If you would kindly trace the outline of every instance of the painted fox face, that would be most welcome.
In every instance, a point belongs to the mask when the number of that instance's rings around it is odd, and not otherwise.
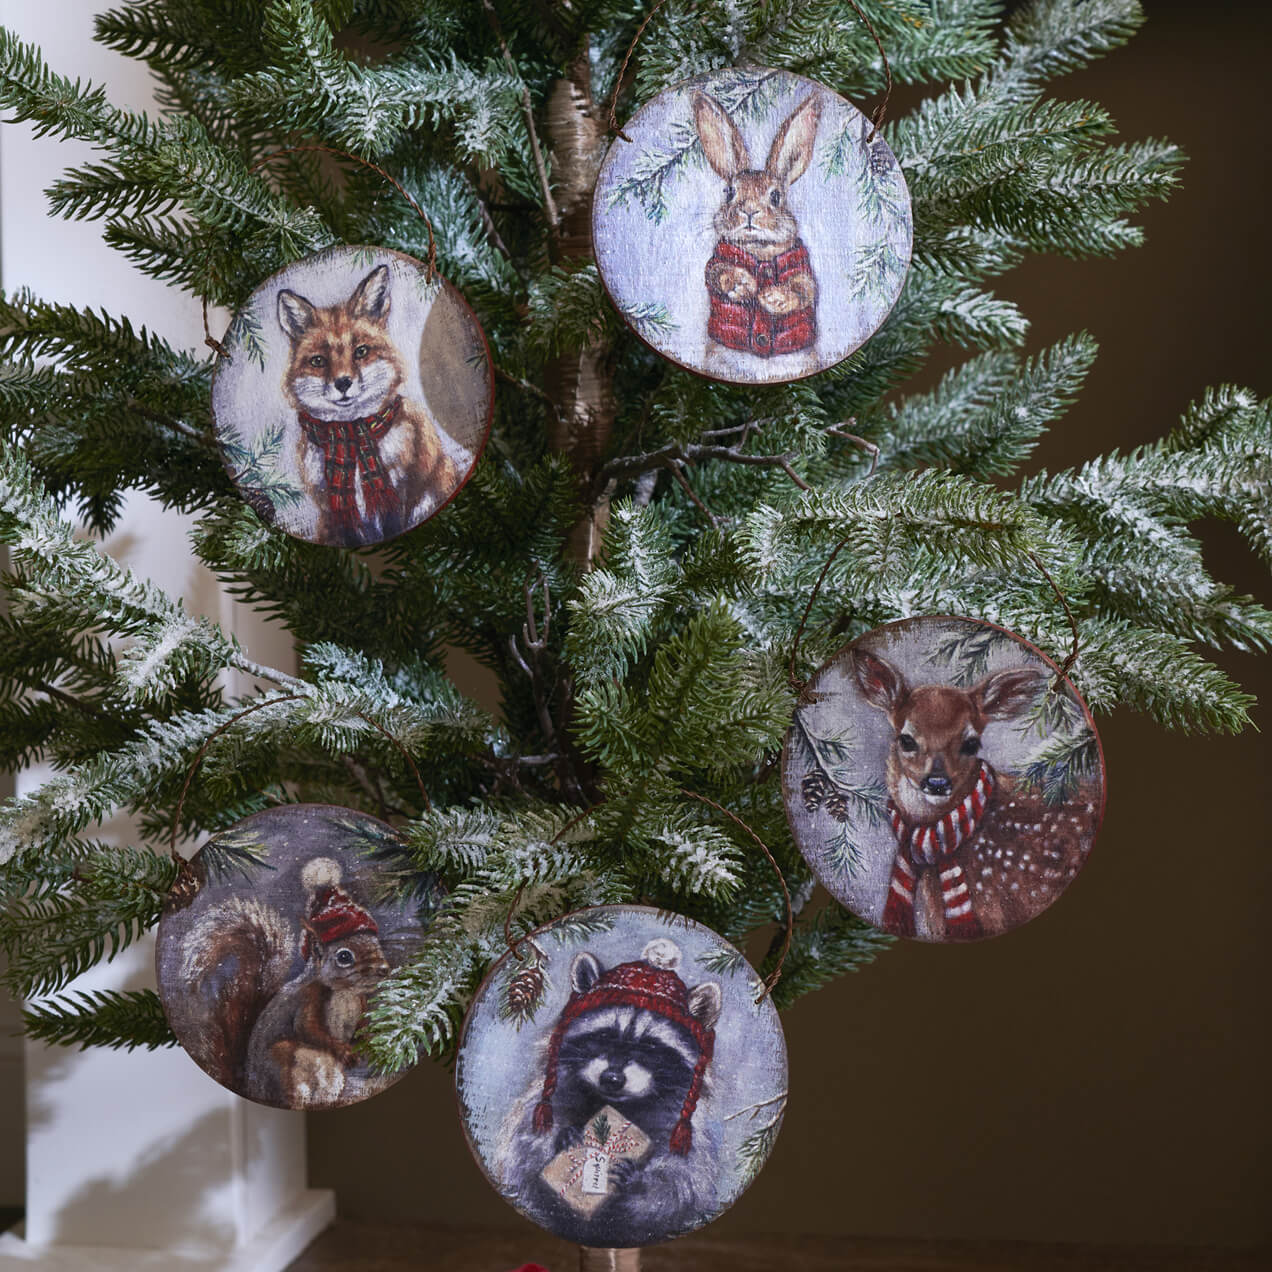
[[[278,296],[278,322],[291,341],[291,361],[283,384],[294,407],[322,421],[350,420],[373,415],[400,389],[404,374],[397,349],[387,333],[390,275],[387,265],[380,265],[368,274],[344,303],[321,309],[293,291],[283,289]]]

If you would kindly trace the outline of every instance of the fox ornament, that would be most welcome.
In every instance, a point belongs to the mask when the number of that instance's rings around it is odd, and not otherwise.
[[[778,383],[817,374],[847,357],[879,327],[897,298],[908,266],[912,235],[908,194],[896,158],[856,108],[823,86],[790,72],[748,67],[720,70],[667,89],[638,110],[609,151],[599,176],[593,208],[593,238],[601,279],[619,311],[641,338],[669,360],[711,378],[738,383]]]
[[[354,547],[382,542],[406,532],[442,508],[467,480],[484,445],[493,407],[493,369],[480,326],[458,292],[413,258],[380,249],[340,247],[296,263],[261,286],[230,324],[213,387],[213,410],[224,459],[247,502],[263,519],[302,539],[332,546]]]

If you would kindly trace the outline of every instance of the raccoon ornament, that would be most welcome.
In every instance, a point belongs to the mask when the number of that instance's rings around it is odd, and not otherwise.
[[[612,145],[599,173],[593,206],[594,251],[603,284],[626,323],[655,351],[686,369],[717,380],[745,385],[799,380],[832,367],[862,345],[881,325],[900,294],[912,251],[910,198],[899,165],[886,143],[852,104],[813,80],[785,71],[745,66],[715,71],[666,89],[638,110]]]
[[[496,964],[475,998],[462,1030],[456,1073],[461,1114],[471,1149],[491,1184],[523,1215],[560,1237],[584,1246],[620,1249],[643,1246],[687,1233],[713,1220],[738,1198],[762,1167],[779,1131],[788,1093],[785,1043],[777,1013],[753,971],[733,948],[703,925],[644,906],[606,906],[575,912],[535,932]]]
[[[444,508],[468,479],[485,445],[493,413],[493,365],[481,326],[460,293],[420,260],[382,248],[338,246],[294,263],[262,284],[235,315],[222,343],[211,394],[215,429],[226,466],[244,498],[262,519],[301,539],[330,546],[359,547],[389,540],[411,529]]]

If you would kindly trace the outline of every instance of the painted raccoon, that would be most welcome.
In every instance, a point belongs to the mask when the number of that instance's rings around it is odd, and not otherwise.
[[[709,1071],[722,998],[720,984],[708,981],[689,989],[676,971],[682,957],[675,943],[662,937],[647,944],[640,959],[605,970],[593,954],[579,953],[571,966],[571,994],[548,1039],[541,1069],[505,1124],[500,1170],[502,1184],[516,1201],[556,1234],[582,1245],[631,1248],[678,1234],[716,1212],[717,1140],[700,1118],[710,1101]],[[585,1127],[607,1104],[640,1129],[651,1143],[640,1161],[617,1160],[611,1167],[609,1195],[591,1215],[577,1213],[540,1175],[557,1154],[581,1144]]]

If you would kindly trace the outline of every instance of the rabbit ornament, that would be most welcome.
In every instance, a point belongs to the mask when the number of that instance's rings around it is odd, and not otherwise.
[[[825,86],[787,71],[748,66],[724,68],[669,87],[639,107],[607,154],[598,176],[592,212],[594,250],[601,280],[616,308],[635,333],[661,356],[699,375],[734,384],[777,384],[802,379],[833,367],[862,345],[881,325],[900,293],[911,256],[912,224],[908,192],[897,159],[860,110]]]
[[[694,97],[694,117],[702,148],[710,166],[725,182],[723,201],[712,221],[719,240],[705,270],[710,302],[708,336],[714,342],[763,357],[805,351],[816,339],[816,282],[806,247],[800,238],[798,222],[789,207],[789,188],[810,166],[821,109],[817,94],[812,93],[786,117],[774,138],[764,168],[754,167],[742,134],[722,106],[705,92]]]

